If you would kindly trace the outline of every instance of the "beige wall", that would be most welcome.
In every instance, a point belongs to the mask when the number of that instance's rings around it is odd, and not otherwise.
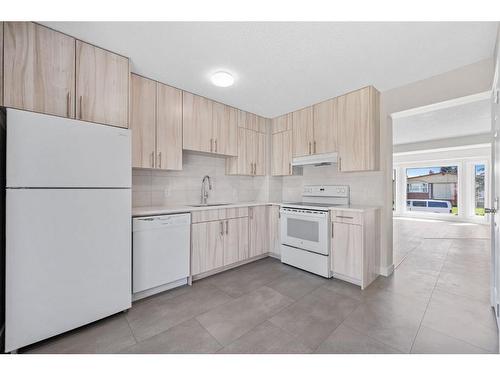
[[[449,72],[393,89],[381,93],[381,160],[384,165],[382,167],[385,173],[384,184],[385,202],[382,214],[381,255],[381,268],[391,269],[393,263],[392,252],[392,151],[392,120],[390,116],[393,113],[441,102],[486,91],[491,90],[494,66],[491,58],[453,70]]]

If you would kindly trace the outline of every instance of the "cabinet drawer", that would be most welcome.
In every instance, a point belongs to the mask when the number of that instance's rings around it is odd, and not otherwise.
[[[237,207],[235,208],[230,208],[220,211],[225,211],[225,219],[230,219],[234,218],[247,217],[249,216],[249,211],[248,207]]]
[[[249,211],[248,207],[234,207],[236,208],[220,209],[214,209],[199,211],[193,211],[191,215],[192,219],[192,223],[193,223],[222,220],[236,218],[245,217],[249,217]]]
[[[331,213],[331,220],[334,222],[346,223],[351,224],[363,225],[363,216],[364,216],[362,212],[347,211],[337,210],[332,210]]]
[[[225,219],[225,210],[217,209],[209,209],[211,210],[198,211],[194,211],[191,213],[192,223],[197,223],[201,222],[214,221]]]

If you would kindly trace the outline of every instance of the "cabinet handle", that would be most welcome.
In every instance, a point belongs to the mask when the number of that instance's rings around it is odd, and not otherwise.
[[[289,165],[289,175],[292,175],[292,167],[290,162]]]
[[[336,215],[336,218],[350,219],[354,219],[354,217],[350,216],[346,216]]]
[[[316,154],[316,141],[314,141],[314,154]]]
[[[253,173],[253,162],[250,163],[251,168],[250,175],[254,174]]]
[[[227,236],[228,232],[228,220],[226,220],[226,232],[225,232]]]
[[[341,157],[339,157],[339,168],[338,166],[339,171],[342,171],[342,165],[341,161],[342,161]]]
[[[215,144],[215,151],[217,154],[217,140],[216,138],[214,142]]]
[[[154,154],[155,154],[153,150],[151,153],[151,167],[154,168]]]
[[[334,238],[334,222],[332,222],[331,225],[331,238]]]
[[[79,119],[82,119],[83,105],[83,96],[80,96],[79,99],[80,106],[79,111]]]
[[[213,152],[213,138],[211,138],[210,141],[210,152]]]
[[[159,152],[158,159],[159,157],[159,168],[161,168],[162,160],[162,152]]]
[[[252,174],[256,175],[256,167],[257,163],[254,163],[254,173]]]
[[[224,232],[223,225],[223,221],[220,221],[220,235],[223,236]]]
[[[71,116],[71,92],[68,92],[67,97],[67,117],[70,118]]]
[[[309,142],[309,154],[311,154],[311,142]]]
[[[251,207],[249,207],[249,215],[250,219],[253,219],[253,208]]]

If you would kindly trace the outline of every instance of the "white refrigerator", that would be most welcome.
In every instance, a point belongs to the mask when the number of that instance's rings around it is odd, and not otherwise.
[[[6,232],[5,350],[9,352],[130,308],[131,300],[131,144],[130,130],[11,109],[7,109],[6,164]]]

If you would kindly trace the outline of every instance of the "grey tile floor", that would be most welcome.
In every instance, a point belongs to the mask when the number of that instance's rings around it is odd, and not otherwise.
[[[192,287],[183,287],[136,302],[130,310],[24,349],[26,353],[498,353],[498,339],[494,316],[488,301],[489,263],[489,228],[484,226],[455,223],[394,219],[394,231],[396,271],[390,278],[380,277],[366,290],[338,280],[328,280],[282,264],[276,259],[268,258],[195,282]]]

